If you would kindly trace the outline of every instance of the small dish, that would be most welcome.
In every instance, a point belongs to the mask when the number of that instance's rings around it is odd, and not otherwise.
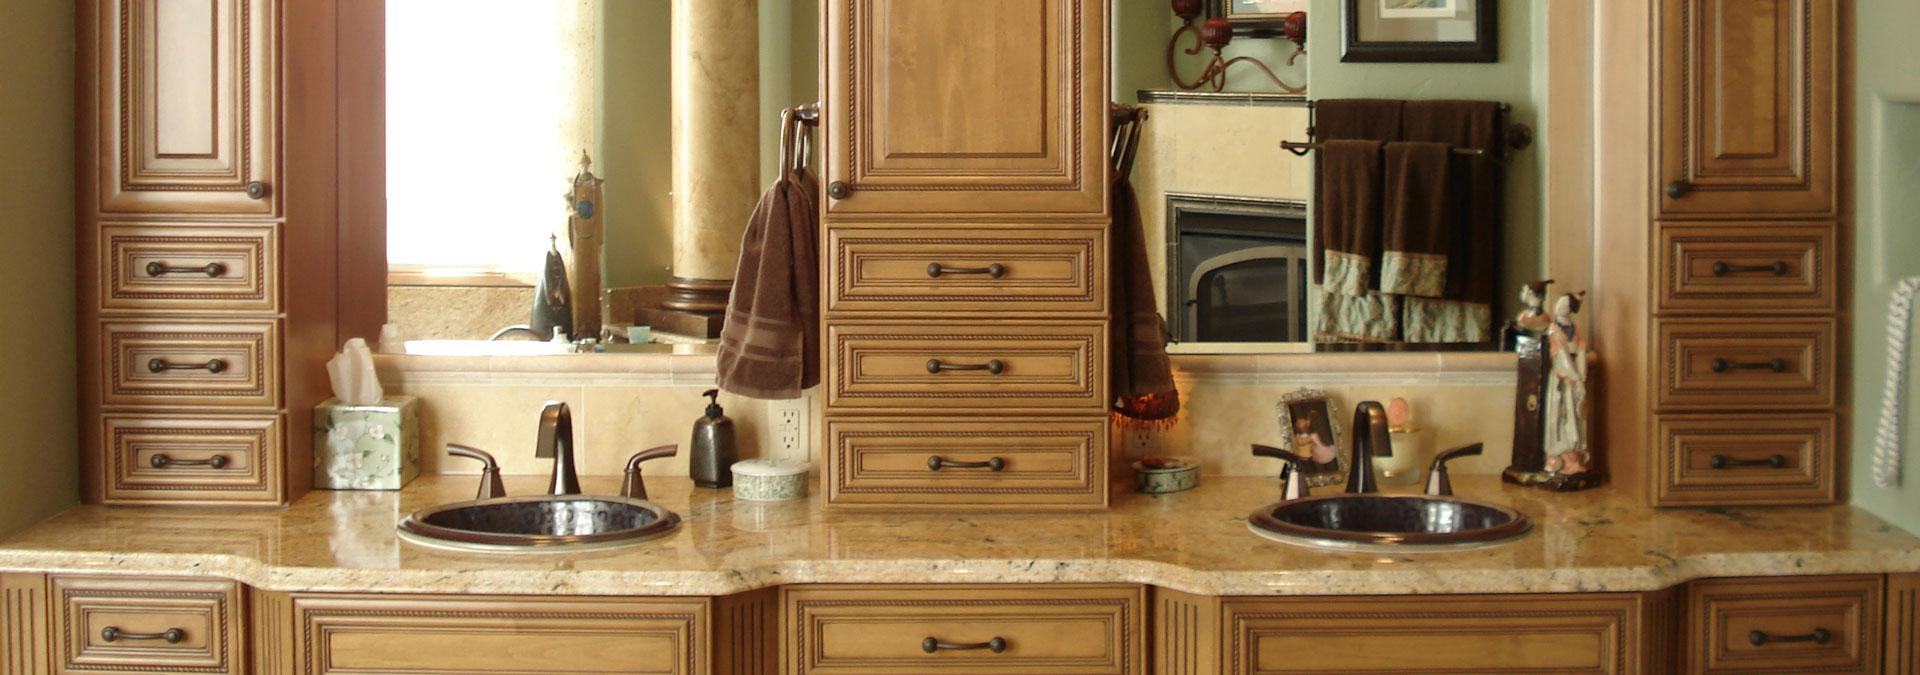
[[[1173,493],[1191,489],[1198,486],[1200,463],[1196,458],[1185,456],[1150,456],[1131,463],[1135,473],[1136,491],[1149,494],[1160,494]]]

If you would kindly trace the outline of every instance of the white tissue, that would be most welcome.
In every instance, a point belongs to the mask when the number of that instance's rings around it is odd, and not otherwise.
[[[384,354],[406,354],[406,338],[403,331],[397,323],[385,323],[381,329],[377,351]]]
[[[364,339],[355,337],[348,340],[339,353],[328,362],[327,369],[335,396],[339,401],[351,405],[376,405],[382,400],[383,390],[376,373],[371,352]]]

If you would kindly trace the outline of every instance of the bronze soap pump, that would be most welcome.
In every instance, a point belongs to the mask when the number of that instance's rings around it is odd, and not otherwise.
[[[723,409],[718,403],[719,389],[711,389],[702,393],[711,399],[703,416],[695,421],[692,434],[690,460],[690,474],[697,486],[704,488],[723,488],[732,486],[731,465],[738,460],[738,451],[733,421],[726,417]]]

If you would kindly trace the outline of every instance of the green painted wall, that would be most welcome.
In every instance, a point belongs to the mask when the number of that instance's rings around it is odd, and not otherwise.
[[[0,333],[0,352],[16,355],[0,374],[0,536],[9,535],[78,501],[76,397],[74,259],[74,8],[68,0],[8,0],[0,4],[0,99],[10,102],[0,108],[0,231],[7,245],[0,247],[0,289],[0,315],[6,316],[14,328]]]
[[[1856,158],[1855,174],[1856,222],[1853,365],[1852,470],[1851,489],[1854,503],[1910,531],[1920,532],[1920,378],[1909,372],[1906,388],[1905,484],[1896,490],[1879,489],[1872,482],[1871,463],[1877,421],[1885,385],[1886,309],[1891,289],[1899,279],[1920,274],[1920,189],[1920,120],[1920,82],[1913,70],[1920,62],[1920,43],[1912,39],[1911,28],[1920,25],[1920,4],[1909,0],[1856,0],[1855,54],[1856,90],[1854,115]],[[1920,358],[1910,343],[1910,358]]]

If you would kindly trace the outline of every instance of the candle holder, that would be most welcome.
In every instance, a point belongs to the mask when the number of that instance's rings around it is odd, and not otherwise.
[[[1180,89],[1190,91],[1208,87],[1217,93],[1225,88],[1227,68],[1237,63],[1247,63],[1256,67],[1286,93],[1298,94],[1305,93],[1306,87],[1292,85],[1279,78],[1266,64],[1250,56],[1224,57],[1223,50],[1232,40],[1233,27],[1224,17],[1209,17],[1196,27],[1194,20],[1201,12],[1201,0],[1172,0],[1173,12],[1182,19],[1183,24],[1171,37],[1167,52],[1167,66],[1170,78]],[[1303,53],[1306,36],[1306,12],[1295,12],[1286,17],[1282,34],[1296,45],[1285,61],[1291,67]],[[1183,51],[1188,55],[1199,55],[1203,48],[1212,50],[1213,57],[1197,79],[1188,82],[1179,74],[1176,52]],[[1196,43],[1183,50],[1180,46],[1183,36],[1192,35]]]

